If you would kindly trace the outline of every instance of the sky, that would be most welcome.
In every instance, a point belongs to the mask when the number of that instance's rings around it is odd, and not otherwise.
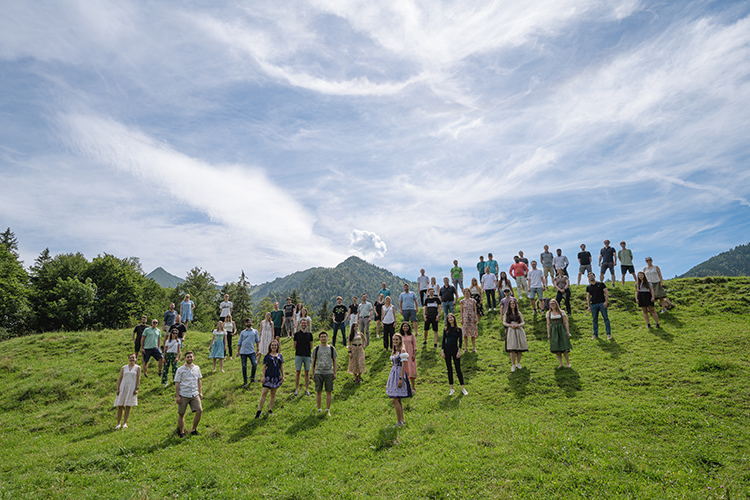
[[[254,284],[315,266],[333,267],[352,254],[413,280],[424,267],[429,275],[446,276],[455,258],[470,277],[479,256],[491,252],[504,268],[520,250],[537,259],[545,243],[574,260],[582,242],[596,255],[605,239],[628,242],[639,268],[650,255],[666,277],[678,275],[712,256],[750,240],[750,3],[616,0],[443,1],[383,0],[376,2],[355,0],[186,2],[40,0],[4,3],[0,22],[0,226],[14,230],[26,266],[47,246],[52,254],[80,252],[90,259],[102,253],[139,258],[146,273],[159,266],[180,277],[198,265],[222,283],[236,280],[242,270]]]

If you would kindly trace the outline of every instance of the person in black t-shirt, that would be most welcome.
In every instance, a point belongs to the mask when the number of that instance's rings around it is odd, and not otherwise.
[[[349,307],[350,332],[351,333],[353,326],[358,324],[358,312],[359,306],[357,301],[357,297],[352,297],[352,303]]]
[[[617,262],[617,257],[616,250],[610,246],[610,240],[604,240],[603,242],[605,246],[600,250],[599,263],[601,271],[600,272],[600,282],[603,282],[606,270],[609,269],[611,273],[612,288],[615,288],[615,266]]]
[[[292,337],[294,330],[294,318],[295,306],[292,302],[291,297],[287,297],[287,302],[283,308],[284,314],[284,318],[282,324],[282,329],[286,329],[287,337]]]
[[[180,341],[182,345],[186,336],[187,327],[181,322],[181,315],[178,314],[176,317],[176,322],[170,327],[168,332],[164,339],[163,350],[165,350],[166,342],[167,339],[172,332],[177,332],[177,337]]]
[[[592,272],[591,261],[591,256],[590,252],[586,251],[586,247],[585,243],[580,245],[581,250],[578,254],[579,267],[579,271],[577,281],[577,285],[580,285],[581,277],[585,272],[586,276]]]
[[[454,286],[450,285],[448,277],[444,277],[444,286],[440,290],[440,299],[442,306],[443,311],[447,327],[447,317],[449,313],[453,313],[454,311],[455,298],[457,294],[456,288]],[[437,342],[437,335],[436,337],[436,344]]]
[[[339,295],[336,299],[337,304],[333,308],[333,313],[332,317],[333,321],[333,334],[332,345],[335,347],[337,335],[337,331],[341,331],[342,336],[343,346],[347,348],[347,343],[346,322],[349,316],[349,312],[346,306],[343,305],[343,298]]]
[[[612,340],[611,328],[607,310],[609,297],[606,285],[602,282],[597,282],[595,275],[592,271],[588,276],[590,284],[586,289],[586,294],[588,308],[592,315],[593,329],[593,339],[598,339],[598,317],[600,312],[604,320],[606,332],[608,340]]]
[[[431,325],[434,331],[434,344],[437,348],[438,336],[438,322],[441,300],[434,295],[434,289],[430,288],[427,290],[428,294],[424,301],[424,307],[423,312],[425,320],[424,327],[424,337],[423,346],[426,346],[427,342],[427,336]]]
[[[143,332],[148,326],[148,319],[146,315],[141,316],[141,323],[134,328],[132,339],[134,346],[136,358],[136,363],[138,363],[138,357],[141,351],[141,340]]]
[[[299,383],[300,373],[304,364],[305,374],[305,394],[309,397],[309,376],[312,359],[311,354],[313,346],[313,337],[311,333],[307,331],[307,318],[300,318],[300,329],[294,335],[293,347],[295,351],[295,367],[296,371],[295,380],[295,390],[294,395],[297,396],[299,391]]]

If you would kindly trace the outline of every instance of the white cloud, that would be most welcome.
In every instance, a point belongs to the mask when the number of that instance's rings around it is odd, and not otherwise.
[[[387,246],[376,233],[355,229],[351,232],[350,241],[350,253],[361,257],[366,260],[370,260],[384,257],[387,251]]]

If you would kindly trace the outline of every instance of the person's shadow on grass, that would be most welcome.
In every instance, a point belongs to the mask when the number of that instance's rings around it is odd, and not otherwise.
[[[321,412],[317,412],[304,418],[293,424],[286,430],[286,434],[292,436],[296,436],[299,432],[312,429],[322,424],[325,419],[325,413]]]
[[[237,429],[235,433],[231,435],[228,439],[230,443],[239,441],[248,437],[254,434],[257,429],[266,424],[269,417],[265,416],[261,418],[250,418],[247,422]]]
[[[575,397],[576,393],[582,390],[582,388],[579,374],[572,368],[559,368],[555,370],[555,377],[557,384],[562,390],[566,397],[570,398]]]
[[[344,385],[341,389],[335,392],[334,391],[333,401],[346,401],[350,397],[356,393],[359,388],[360,388],[361,384],[355,382],[350,377],[345,383],[340,380],[341,375],[337,374],[336,381],[339,381],[339,386]]]
[[[622,353],[627,351],[618,343],[614,337],[610,340],[603,340],[600,336],[596,341],[601,349],[605,352],[609,353],[611,358],[619,359]]]
[[[527,393],[527,389],[530,379],[530,371],[527,367],[514,372],[510,372],[508,376],[509,387],[516,397],[520,399],[524,398]]]

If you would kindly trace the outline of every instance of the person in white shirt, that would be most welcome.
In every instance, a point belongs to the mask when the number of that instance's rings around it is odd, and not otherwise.
[[[225,293],[224,297],[224,301],[220,303],[220,320],[225,321],[226,316],[232,314],[233,308],[233,303],[229,299],[229,295]]]
[[[175,399],[178,406],[178,424],[179,434],[181,438],[185,438],[184,425],[184,418],[188,405],[195,414],[193,421],[193,425],[190,434],[195,436],[199,435],[197,428],[202,416],[202,406],[201,401],[203,397],[202,388],[202,375],[199,367],[193,363],[194,359],[194,353],[188,350],[185,354],[185,364],[178,369],[174,377],[176,395]]]
[[[544,274],[542,270],[537,269],[537,261],[533,260],[532,259],[531,264],[532,269],[529,271],[527,276],[529,284],[529,291],[528,295],[531,302],[532,307],[535,314],[537,313],[537,304],[536,299],[543,300],[543,291],[547,286],[546,276]]]
[[[562,250],[557,248],[556,253],[557,255],[553,257],[553,265],[555,269],[562,269],[564,276],[568,276],[567,268],[569,264],[569,260],[566,256],[562,255]]]
[[[420,304],[424,306],[424,300],[427,293],[427,289],[429,288],[430,278],[425,275],[425,269],[420,270],[421,275],[417,279],[418,288],[419,292],[420,300]]]
[[[482,284],[487,298],[488,308],[488,312],[495,310],[497,305],[495,291],[497,283],[497,276],[493,273],[489,272],[491,271],[488,265],[485,269],[485,273],[482,277]]]

